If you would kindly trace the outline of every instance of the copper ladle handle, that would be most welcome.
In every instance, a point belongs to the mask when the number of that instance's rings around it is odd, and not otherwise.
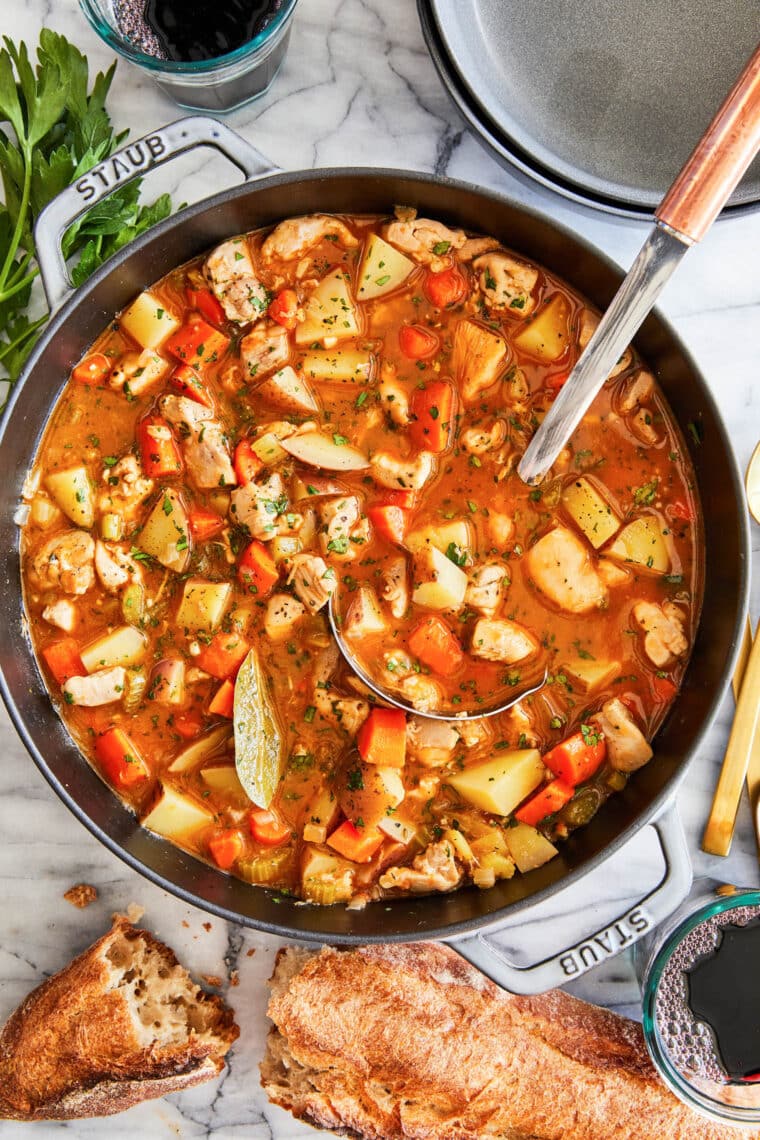
[[[692,242],[700,241],[720,212],[760,147],[760,44],[712,121],[655,212],[655,218]]]

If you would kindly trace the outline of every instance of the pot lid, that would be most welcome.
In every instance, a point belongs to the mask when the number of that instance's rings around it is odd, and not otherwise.
[[[506,0],[417,0],[429,48],[452,96],[487,143],[503,157],[562,191],[598,207],[643,215],[652,212],[754,49],[760,32],[760,11],[755,0],[725,0],[720,6],[706,0],[676,0],[665,6],[657,0],[633,0],[626,4],[609,4],[607,0],[542,0],[520,7]],[[729,202],[733,206],[760,204],[760,158],[753,163]]]

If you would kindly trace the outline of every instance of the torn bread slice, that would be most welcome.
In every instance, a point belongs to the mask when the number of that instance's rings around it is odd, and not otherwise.
[[[168,947],[121,916],[116,916],[111,931],[31,993],[12,1015],[0,1035],[0,1118],[21,1120],[70,1119],[110,1115],[143,1101],[213,1079],[223,1069],[224,1057],[239,1033],[232,1011],[218,998],[199,989]]]

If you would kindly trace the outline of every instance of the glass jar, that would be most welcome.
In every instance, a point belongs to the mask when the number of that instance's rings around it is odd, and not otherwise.
[[[269,88],[284,58],[289,40],[292,20],[297,0],[286,0],[268,25],[252,40],[234,51],[211,60],[180,62],[163,59],[144,53],[123,33],[116,17],[113,0],[80,0],[80,7],[100,38],[122,57],[148,73],[158,86],[180,106],[187,109],[227,113],[260,96]]]
[[[721,1063],[715,1038],[709,1026],[695,1018],[688,1004],[688,987],[684,971],[711,954],[719,944],[725,927],[741,926],[760,917],[760,890],[720,886],[710,888],[707,883],[696,883],[697,891],[667,921],[636,947],[635,959],[643,994],[643,1030],[650,1056],[661,1077],[672,1091],[693,1109],[716,1121],[746,1124],[760,1122],[760,1080],[737,1080],[730,1077]],[[758,984],[756,971],[754,979],[736,976],[736,987]]]

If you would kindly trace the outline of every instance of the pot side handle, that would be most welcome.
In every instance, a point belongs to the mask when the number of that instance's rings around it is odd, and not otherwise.
[[[665,862],[664,877],[651,893],[605,928],[591,932],[575,944],[534,965],[518,966],[508,959],[502,948],[488,937],[488,932],[453,940],[448,944],[503,989],[518,994],[540,993],[575,980],[601,962],[628,948],[668,917],[685,898],[692,883],[692,869],[682,824],[675,803],[671,804],[651,825],[657,832]],[[496,925],[491,932],[495,934],[500,928]]]
[[[35,228],[35,243],[42,282],[51,313],[60,307],[73,290],[62,249],[63,238],[68,228],[94,205],[114,192],[159,166],[200,146],[211,146],[218,150],[243,172],[247,181],[278,170],[276,165],[229,127],[210,117],[198,115],[185,117],[130,143],[91,169],[61,193],[40,213]]]

